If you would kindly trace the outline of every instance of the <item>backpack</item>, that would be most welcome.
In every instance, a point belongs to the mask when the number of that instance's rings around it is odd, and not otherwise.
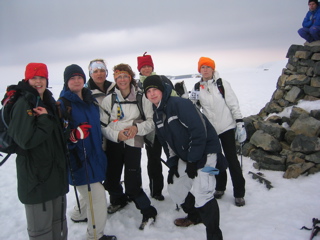
[[[109,93],[112,94],[111,101],[111,110],[112,110],[115,103],[128,104],[137,104],[137,106],[139,110],[142,120],[145,121],[146,119],[143,109],[142,104],[143,92],[141,91],[137,91],[136,96],[136,101],[128,102],[127,101],[123,102],[118,102],[116,98],[117,96],[116,92]]]
[[[21,149],[14,141],[10,135],[9,137],[8,130],[8,126],[10,122],[11,118],[11,112],[12,108],[20,96],[22,96],[21,90],[17,88],[17,85],[11,85],[7,87],[4,97],[1,102],[2,103],[2,107],[0,111],[1,116],[0,125],[0,152],[5,153],[7,153],[6,157],[0,162],[0,166],[4,164],[4,162],[14,153],[18,153],[16,152],[22,153],[24,150]],[[0,156],[4,156],[1,153]]]
[[[225,98],[225,92],[224,87],[222,83],[222,79],[220,78],[216,80],[217,86],[217,87],[223,98]],[[198,82],[194,85],[194,89],[195,91],[199,91],[200,89],[200,81]],[[200,101],[198,100],[197,99],[196,105],[199,107],[201,107]]]
[[[112,94],[111,101],[111,110],[112,110],[114,105],[116,102],[120,104],[137,104],[137,106],[139,110],[142,120],[145,121],[146,119],[143,109],[142,104],[143,93],[144,94],[142,91],[138,90],[136,94],[136,101],[129,102],[125,101],[126,102],[121,102],[117,101],[116,96],[117,98],[117,96],[116,92],[109,93]],[[147,135],[144,136],[144,141],[146,145],[152,146],[153,145],[152,141],[147,138]],[[107,113],[110,117],[110,114],[109,113],[105,111],[105,113]],[[102,122],[101,124],[103,124]]]

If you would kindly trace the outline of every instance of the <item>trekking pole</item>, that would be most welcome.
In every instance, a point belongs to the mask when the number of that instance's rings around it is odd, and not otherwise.
[[[76,200],[79,212],[81,215],[81,211],[79,199],[76,187],[74,175],[70,160],[70,153],[68,147],[67,148],[67,158],[68,164],[70,171],[71,178],[72,180],[75,193]]]
[[[84,159],[86,176],[88,189],[89,201],[90,205],[90,209],[92,220],[92,224],[94,235],[94,239],[97,240],[97,236],[96,231],[95,221],[93,207],[92,196],[91,192],[91,188],[89,180],[88,168],[87,163],[87,157],[86,150],[84,142],[84,140],[82,140],[84,155]]]

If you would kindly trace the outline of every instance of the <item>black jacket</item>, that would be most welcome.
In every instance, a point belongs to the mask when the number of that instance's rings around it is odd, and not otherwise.
[[[190,100],[178,97],[170,97],[171,90],[171,86],[164,84],[164,89],[163,96],[160,104],[158,108],[154,107],[154,120],[156,128],[156,132],[160,142],[163,146],[168,159],[167,165],[170,167],[176,164],[179,158],[187,162],[197,162],[198,168],[202,168],[205,164],[207,155],[211,153],[221,153],[221,148],[218,136],[215,130],[204,115],[202,115]]]

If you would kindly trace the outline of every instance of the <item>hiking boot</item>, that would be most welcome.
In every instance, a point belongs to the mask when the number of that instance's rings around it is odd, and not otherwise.
[[[224,191],[215,191],[214,194],[214,198],[218,199],[222,199],[220,198],[224,195]]]
[[[112,204],[108,206],[107,211],[109,214],[112,214],[118,211],[123,208],[127,205],[127,202],[122,204],[116,205],[114,205]]]
[[[155,195],[151,197],[159,201],[163,201],[165,199],[163,195],[162,194],[158,195]]]
[[[113,235],[104,235],[100,238],[98,239],[100,240],[117,240],[117,237]]]
[[[244,198],[235,198],[235,205],[239,207],[244,206],[245,205],[245,201]]]
[[[70,219],[75,223],[87,222],[88,220],[87,218],[86,207],[81,207],[81,214],[80,212],[78,208],[79,207],[74,207],[74,208],[70,214]]]
[[[192,221],[187,217],[183,218],[178,218],[174,220],[174,224],[177,226],[182,227],[189,227],[191,225],[195,225],[200,223],[202,222],[194,222]]]
[[[151,205],[148,209],[144,210],[141,211],[143,216],[142,222],[146,222],[151,218],[153,218],[155,220],[157,215],[157,211],[156,208],[155,208],[152,206]]]

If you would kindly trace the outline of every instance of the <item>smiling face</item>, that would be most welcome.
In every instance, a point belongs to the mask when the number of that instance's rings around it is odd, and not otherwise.
[[[44,93],[46,89],[47,83],[47,79],[43,77],[38,76],[34,76],[34,77],[28,80],[30,86],[36,89],[38,92],[41,98],[42,98]]]
[[[68,87],[70,90],[71,91],[77,94],[80,93],[81,93],[82,89],[84,86],[84,81],[83,77],[79,76],[72,76],[68,81]]]
[[[140,70],[141,75],[146,76],[150,76],[153,70],[152,66],[148,65],[144,65]]]
[[[163,95],[162,91],[158,90],[160,89],[154,88],[149,88],[146,93],[146,96],[148,100],[152,102],[155,106],[158,106],[161,100]]]
[[[115,80],[116,84],[120,91],[126,90],[130,89],[130,85],[131,79],[130,75],[126,73],[122,73],[118,75],[117,76]]]

